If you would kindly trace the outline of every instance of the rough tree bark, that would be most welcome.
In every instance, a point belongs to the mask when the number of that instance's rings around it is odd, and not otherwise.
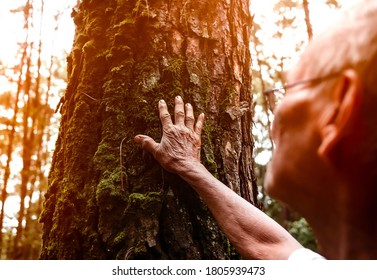
[[[72,51],[67,60],[69,80],[61,111],[62,119],[49,179],[49,187],[40,221],[44,224],[42,259],[222,259],[237,257],[228,241],[221,232],[204,204],[185,182],[161,169],[149,154],[143,152],[132,140],[135,134],[142,133],[159,139],[161,134],[156,103],[163,97],[171,107],[174,96],[180,95],[194,106],[196,112],[205,112],[207,117],[203,135],[202,161],[215,176],[252,203],[256,203],[257,188],[253,168],[251,127],[252,123],[251,77],[249,43],[251,20],[248,0],[173,0],[169,1],[153,0],[119,1],[83,0],[72,13],[76,26],[76,34]]]

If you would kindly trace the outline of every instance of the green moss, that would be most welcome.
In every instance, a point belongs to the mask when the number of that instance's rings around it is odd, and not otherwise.
[[[121,231],[121,233],[120,231],[114,239],[113,242],[115,246],[119,245],[125,242],[126,241],[126,237],[127,237],[125,232],[123,231]]]
[[[124,65],[121,65],[111,68],[110,73],[113,74],[117,74],[121,73],[124,69]]]
[[[105,171],[109,169],[109,167],[115,167],[115,163],[119,161],[119,157],[115,154],[114,149],[110,144],[103,141],[98,147],[93,159],[95,165],[98,170]]]
[[[132,55],[132,50],[129,46],[122,44],[118,44],[114,46],[110,48],[110,49],[106,55],[106,60],[109,62],[115,63],[115,64],[120,62],[118,61],[123,61],[127,57],[130,62],[134,62],[132,60],[133,53]],[[125,62],[122,62],[123,66],[128,66],[123,63]]]
[[[97,187],[97,193],[100,192],[105,192],[110,196],[123,196],[122,192],[120,188],[120,174],[119,170],[116,170],[110,174],[107,178],[103,178],[99,183]]]
[[[237,91],[234,87],[228,86],[225,90],[225,94],[222,96],[220,104],[220,112],[225,112],[228,107],[233,106],[234,106],[234,101],[237,95]]]
[[[204,159],[205,165],[210,172],[218,179],[218,175],[217,171],[218,167],[216,162],[216,158],[214,153],[215,149],[214,144],[214,138],[216,138],[215,132],[214,130],[209,123],[208,123],[203,126],[203,130],[205,139],[203,147],[203,150],[205,158]]]
[[[137,256],[142,256],[146,254],[148,251],[144,240],[139,240],[134,248],[134,254],[137,259],[139,257]]]
[[[199,67],[199,71],[200,75],[199,74],[200,80],[200,94],[203,98],[204,97],[205,108],[207,108],[210,100],[212,96],[212,87],[211,82],[208,75],[208,70],[206,66],[201,63],[200,63],[198,67]]]
[[[191,82],[196,85],[199,86],[200,84],[200,77],[195,73],[191,73],[190,76],[190,82]]]
[[[135,4],[135,6],[132,13],[133,13],[134,16],[138,17],[142,17],[153,18],[157,16],[156,12],[150,6],[148,2],[148,0],[137,0]]]
[[[127,25],[131,25],[135,24],[135,18],[131,17],[126,17],[124,20],[115,25],[114,24],[114,28],[117,28],[121,29],[126,27]]]
[[[161,193],[157,192],[148,192],[143,194],[141,193],[133,193],[129,195],[128,200],[131,206],[132,205],[138,205],[143,209],[147,208],[150,203],[156,202],[161,203],[162,199],[161,197]]]
[[[174,78],[177,79],[181,79],[182,77],[182,72],[184,64],[184,60],[180,58],[175,58],[170,61],[168,66],[165,67],[164,70],[165,71],[172,73]]]
[[[146,93],[150,92],[156,88],[157,87],[160,80],[160,74],[157,63],[153,60],[145,62],[135,68],[135,72],[137,73],[137,80],[134,82],[137,84],[138,88],[138,92]]]

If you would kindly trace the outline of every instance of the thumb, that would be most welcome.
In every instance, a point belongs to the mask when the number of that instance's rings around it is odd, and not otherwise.
[[[143,149],[149,152],[153,155],[154,155],[156,151],[159,144],[154,141],[151,137],[144,135],[137,135],[134,137],[134,141],[141,145],[142,149]]]

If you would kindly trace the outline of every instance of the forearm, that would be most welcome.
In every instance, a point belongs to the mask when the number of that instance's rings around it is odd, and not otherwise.
[[[206,203],[220,226],[241,255],[245,258],[256,259],[285,259],[296,249],[302,247],[299,243],[274,221],[213,177],[199,161],[199,153],[201,145],[201,133],[205,115],[200,113],[195,124],[192,104],[184,104],[181,97],[175,97],[174,125],[167,109],[166,101],[159,101],[159,110],[163,131],[163,135],[160,143],[156,143],[152,138],[142,135],[135,136],[135,141],[152,154],[166,170],[178,174],[196,190]]]
[[[188,168],[178,174],[193,187],[206,203],[220,226],[237,250],[244,258],[255,259],[287,259],[291,252],[301,247],[301,246],[288,232],[277,223],[261,211],[238,195],[210,174],[203,165],[197,164]]]

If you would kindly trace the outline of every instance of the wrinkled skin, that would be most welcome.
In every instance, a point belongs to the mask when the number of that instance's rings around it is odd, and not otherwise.
[[[200,114],[195,124],[194,114],[192,105],[188,103],[184,105],[182,98],[178,96],[175,100],[174,123],[173,123],[165,101],[161,100],[158,104],[163,131],[163,135],[160,143],[155,142],[153,139],[145,135],[138,135],[134,138],[137,143],[141,144],[143,149],[153,154],[157,161],[159,161],[162,167],[167,170],[174,173],[178,173],[192,164],[196,164],[200,163],[201,135],[204,119],[204,114]]]
[[[137,135],[134,140],[143,146],[141,147],[151,153],[163,168],[178,175],[189,184],[201,197],[206,203],[220,226],[238,252],[246,259],[287,259],[292,252],[302,247],[291,235],[272,219],[238,195],[214,177],[200,162],[201,135],[204,119],[204,114],[200,114],[195,123],[193,108],[189,103],[185,105],[181,97],[175,97],[174,124],[171,118],[165,101],[161,100],[158,105],[163,129],[163,135],[159,144],[146,135]]]

